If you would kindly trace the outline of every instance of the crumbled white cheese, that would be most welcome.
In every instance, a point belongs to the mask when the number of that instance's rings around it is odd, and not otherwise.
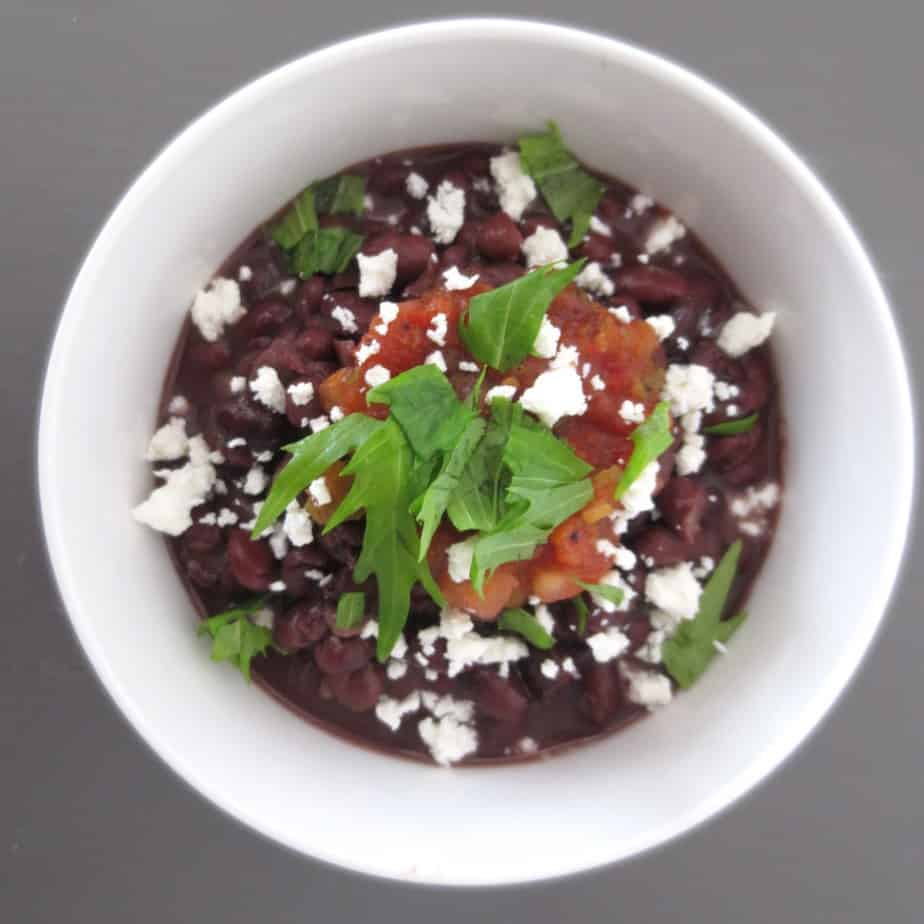
[[[697,566],[693,566],[693,573],[696,578],[700,580],[706,579],[710,573],[715,569],[715,562],[713,558],[709,556],[702,556]]]
[[[642,423],[645,419],[645,407],[643,403],[637,403],[627,399],[622,402],[618,413],[620,417],[628,423]]]
[[[738,517],[747,517],[756,511],[772,509],[778,502],[780,494],[779,487],[775,482],[769,482],[759,487],[750,486],[745,494],[732,500],[730,507],[733,514]]]
[[[722,402],[738,397],[740,393],[740,389],[737,385],[718,380],[714,384],[715,397]]]
[[[519,221],[525,209],[536,196],[536,186],[532,178],[523,172],[519,154],[513,150],[491,158],[490,171],[495,181],[498,200],[502,210],[515,221]]]
[[[276,523],[272,528],[272,533],[269,539],[269,544],[274,556],[278,561],[284,559],[287,553],[289,543],[282,524]]]
[[[237,375],[230,378],[229,387],[232,394],[239,394],[245,391],[247,384],[246,377]]]
[[[627,488],[620,499],[621,508],[609,516],[618,535],[625,532],[631,519],[654,508],[653,492],[655,487],[659,470],[659,462],[655,460],[647,465],[636,479]]]
[[[298,382],[292,384],[288,387],[287,391],[293,402],[297,406],[305,406],[314,398],[314,385],[310,382]]]
[[[293,547],[300,548],[313,542],[313,527],[311,517],[296,501],[292,501],[286,508],[285,515],[282,526],[285,535]]]
[[[693,619],[697,614],[702,588],[692,572],[692,566],[688,561],[676,565],[659,569],[647,575],[645,586],[645,595],[657,607],[669,615],[679,619]]]
[[[551,680],[557,679],[561,669],[559,664],[553,659],[547,658],[540,664],[540,670],[543,676]]]
[[[227,449],[244,448],[247,444],[247,440],[242,437],[236,437],[229,440],[226,445]]]
[[[256,400],[268,408],[278,413],[284,413],[286,406],[286,394],[285,389],[275,369],[269,366],[261,366],[257,371],[256,375],[248,384]]]
[[[320,476],[311,482],[308,489],[309,495],[316,505],[320,507],[329,504],[333,499],[324,476]]]
[[[379,306],[379,313],[380,323],[374,326],[375,332],[383,336],[387,334],[390,324],[397,318],[399,311],[399,304],[389,301],[382,301]],[[357,359],[358,364],[362,363]]]
[[[251,280],[253,275],[252,271],[250,267],[246,265],[240,265],[238,272],[238,277],[239,281],[246,282]]]
[[[215,512],[209,512],[199,518],[198,523],[205,525],[216,525],[217,521],[217,516]]]
[[[429,354],[425,358],[424,363],[430,365],[434,365],[444,373],[446,373],[448,369],[443,352],[440,350],[436,350]]]
[[[164,479],[164,484],[154,489],[146,500],[134,508],[132,512],[136,521],[173,536],[178,536],[192,525],[191,510],[206,500],[214,484],[216,476],[214,467],[209,460],[209,450],[202,437],[197,436],[188,440],[189,461],[181,467],[174,470],[161,470],[156,474]]]
[[[769,312],[759,315],[749,312],[742,312],[737,313],[724,324],[718,339],[718,345],[727,354],[736,358],[765,342],[770,335],[775,321],[775,312]]]
[[[631,199],[629,203],[629,207],[631,211],[639,215],[643,213],[653,206],[654,200],[650,197],[642,193],[636,193]]]
[[[250,616],[250,621],[255,625],[272,630],[274,623],[274,615],[273,610],[268,607],[262,607]]]
[[[615,268],[620,268],[623,264],[623,258],[622,254],[618,252],[614,252],[610,257],[610,265]]]
[[[320,415],[320,416],[313,418],[307,422],[313,434],[319,432],[330,426],[330,419],[325,415]],[[303,418],[302,424],[303,428],[305,425],[305,421]]]
[[[406,661],[394,658],[391,658],[386,667],[386,675],[389,680],[395,681],[404,677],[408,670],[408,666]]]
[[[556,625],[555,620],[549,607],[540,603],[535,606],[534,614],[537,621],[542,628],[550,635],[554,635]]]
[[[335,423],[343,419],[345,415],[343,411],[340,407],[336,405],[330,408],[329,415],[331,422]]]
[[[287,586],[283,580],[277,580],[269,584],[268,590],[275,593],[281,593],[285,591]]]
[[[365,372],[365,381],[371,387],[376,387],[384,384],[391,379],[391,371],[379,364],[372,367]]]
[[[393,286],[397,276],[398,255],[394,249],[388,248],[374,255],[357,254],[357,261],[359,269],[359,284],[358,289],[360,297],[365,298],[386,296]]]
[[[398,700],[384,695],[380,697],[375,708],[376,717],[393,731],[398,731],[404,716],[418,711],[421,705],[420,692],[415,690],[402,700]]]
[[[239,519],[238,515],[233,511],[228,508],[221,508],[218,514],[217,525],[220,527],[235,525]]]
[[[479,373],[480,371],[478,364],[467,360],[461,360],[458,364],[458,370],[462,372],[471,373]]]
[[[611,627],[587,637],[586,641],[591,649],[594,659],[599,663],[605,663],[615,659],[625,652],[630,643],[626,635],[617,627]]]
[[[605,390],[606,386],[605,382],[599,374],[594,374],[590,381],[591,386],[594,390],[599,391]]]
[[[429,183],[424,177],[417,173],[412,171],[407,175],[405,184],[408,195],[415,199],[423,199],[427,194],[429,187]]]
[[[610,559],[615,559],[618,554],[620,547],[607,539],[603,538],[596,541],[595,548],[598,553]]]
[[[354,312],[346,307],[336,305],[331,312],[331,317],[338,322],[343,331],[350,333],[355,333],[358,329]]]
[[[602,296],[611,296],[615,290],[615,284],[603,271],[600,262],[594,261],[587,264],[574,280],[578,285],[591,293]]]
[[[201,290],[196,294],[191,310],[191,318],[204,339],[211,342],[218,340],[225,328],[238,322],[246,313],[246,309],[241,303],[238,283],[234,280],[218,277],[212,281],[206,289]]]
[[[454,186],[449,180],[444,180],[437,188],[435,195],[428,197],[427,214],[433,238],[438,244],[447,245],[453,242],[465,219],[465,190]]]
[[[605,236],[612,236],[612,228],[595,215],[593,215],[590,220],[589,228],[591,232]]]
[[[538,376],[532,386],[521,395],[519,402],[525,409],[535,414],[546,426],[553,428],[562,417],[585,414],[587,408],[587,400],[583,391],[583,383],[574,365],[559,363],[566,351],[573,348],[562,348],[552,363],[552,367]]]
[[[432,317],[426,334],[427,338],[433,342],[438,346],[443,347],[446,343],[446,338],[448,331],[448,320],[445,313],[440,312]]]
[[[535,339],[533,346],[533,351],[538,357],[552,359],[556,354],[561,336],[561,330],[549,320],[548,316],[543,316],[540,328]]]
[[[459,583],[469,580],[470,576],[474,549],[474,539],[469,539],[452,545],[447,548],[449,578],[454,582]]]
[[[706,460],[705,437],[697,433],[686,433],[682,445],[676,455],[675,462],[678,473],[683,476],[694,474],[701,469]]]
[[[168,404],[167,410],[170,415],[184,415],[188,413],[190,409],[189,401],[182,395],[175,395]]]
[[[468,276],[463,275],[456,266],[451,266],[443,272],[444,288],[448,291],[461,291],[471,288],[479,280],[479,275],[475,274]]]
[[[626,581],[618,570],[613,570],[602,576],[597,583],[621,590],[623,595],[621,602],[617,604],[597,593],[591,592],[591,598],[594,604],[606,613],[623,612],[627,610],[637,594]]]
[[[624,305],[613,308],[609,308],[608,312],[622,322],[627,324],[632,322],[633,318],[628,308]]]
[[[297,280],[290,278],[281,281],[278,286],[279,292],[285,297],[293,293],[297,285]]]
[[[654,224],[648,234],[645,244],[645,249],[648,254],[653,254],[669,248],[673,243],[685,236],[686,228],[675,216],[670,215]]]
[[[620,666],[620,670],[627,682],[627,695],[630,701],[651,708],[667,705],[672,700],[672,691],[670,680],[664,675],[655,671],[631,668],[623,662]]]
[[[696,364],[671,364],[667,369],[665,383],[662,393],[662,398],[670,402],[672,414],[676,417],[692,411],[701,410],[710,411],[713,407],[713,391],[714,375],[707,367]]]
[[[256,496],[261,494],[265,489],[269,480],[263,468],[259,465],[255,465],[247,471],[244,481],[243,488],[244,493],[249,495]]]
[[[528,267],[533,268],[568,260],[568,248],[561,236],[556,230],[541,226],[521,243],[521,249],[527,260]]]
[[[454,701],[450,696],[444,696],[432,708],[443,710],[433,718],[427,718],[418,723],[418,732],[436,762],[444,766],[457,762],[469,754],[477,750],[478,740],[475,730],[467,723],[471,721],[472,705],[468,703]]]
[[[564,671],[575,677],[579,677],[580,674],[572,657],[568,656],[561,662],[561,666]]]
[[[496,398],[500,398],[512,400],[517,391],[516,386],[510,385],[498,385],[489,389],[485,395],[485,400],[488,405]]]
[[[371,342],[361,344],[355,353],[354,357],[357,366],[361,366],[370,358],[380,352],[381,348],[380,342],[376,340],[369,341]]]
[[[145,457],[147,461],[173,461],[185,457],[188,451],[188,440],[186,432],[186,421],[178,417],[171,417],[168,422],[156,431],[149,443]]]
[[[671,336],[675,329],[675,323],[673,318],[669,315],[655,315],[647,318],[646,321],[654,330],[660,341],[664,341]]]

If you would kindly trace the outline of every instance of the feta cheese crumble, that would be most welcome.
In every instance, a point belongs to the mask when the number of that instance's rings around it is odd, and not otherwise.
[[[476,374],[480,372],[480,368],[477,363],[466,360],[461,360],[458,364],[458,371],[469,373],[474,373]]]
[[[692,566],[688,561],[676,565],[659,569],[647,575],[645,586],[645,596],[658,608],[676,619],[693,619],[697,614],[702,588],[693,574]]]
[[[612,230],[610,226],[595,215],[592,215],[590,221],[589,228],[591,232],[605,236],[612,236]]]
[[[655,223],[649,232],[645,244],[645,250],[650,255],[669,248],[675,242],[685,236],[686,228],[675,216],[671,215]]]
[[[361,298],[373,298],[387,295],[396,282],[398,257],[394,249],[388,248],[375,255],[357,254],[357,261],[359,269],[359,280],[358,291]]]
[[[452,545],[447,548],[449,578],[454,582],[460,583],[470,579],[474,547],[474,539],[469,539]]]
[[[541,226],[521,243],[521,249],[527,260],[527,264],[530,269],[540,266],[557,263],[568,259],[568,249],[560,234],[554,230]]]
[[[587,264],[574,280],[579,286],[592,293],[601,296],[611,296],[615,290],[615,284],[603,271],[600,262],[594,261]]]
[[[263,468],[259,465],[255,465],[247,471],[244,481],[243,493],[254,496],[260,495],[265,489],[269,480]]]
[[[606,663],[615,659],[626,651],[630,643],[626,635],[617,627],[611,627],[587,637],[586,641],[590,648],[595,661],[599,663]]]
[[[171,417],[168,422],[155,432],[149,443],[145,457],[147,461],[173,461],[186,457],[188,450],[188,440],[186,432],[186,421],[178,417]]]
[[[391,372],[382,365],[378,364],[372,367],[365,372],[365,381],[371,387],[376,387],[384,384],[391,379]]]
[[[488,390],[485,396],[485,400],[488,405],[496,398],[500,398],[512,400],[517,391],[516,386],[510,385],[499,385],[493,387]]]
[[[355,333],[358,329],[354,313],[349,309],[338,305],[331,311],[331,317],[338,322],[343,331],[350,333]]]
[[[288,387],[287,391],[293,402],[296,406],[305,406],[314,398],[314,385],[310,382],[299,382],[293,384]]]
[[[387,334],[390,324],[397,318],[399,311],[399,307],[397,303],[389,301],[382,301],[379,306],[379,313],[380,323],[375,326],[375,332],[383,336]]]
[[[618,570],[612,570],[601,577],[597,583],[622,590],[622,601],[618,604],[597,593],[591,592],[591,598],[595,606],[609,614],[626,611],[637,594],[626,581]]]
[[[367,343],[364,343],[356,350],[354,358],[357,366],[362,366],[370,358],[380,352],[381,348],[381,344],[377,340],[373,340]],[[382,303],[386,305],[391,303]]]
[[[633,318],[629,310],[626,306],[622,305],[614,308],[609,308],[608,312],[622,322],[627,324],[632,322]]]
[[[313,542],[313,527],[311,517],[296,501],[292,501],[286,508],[283,524],[283,530],[286,537],[293,547],[300,548]]]
[[[430,323],[426,333],[427,338],[433,342],[438,346],[443,347],[446,343],[446,338],[448,331],[448,321],[445,313],[439,312],[430,319]]]
[[[444,288],[448,291],[462,291],[470,288],[479,280],[479,275],[465,276],[456,266],[452,266],[443,272]]]
[[[225,328],[238,322],[246,313],[246,308],[241,304],[239,284],[234,280],[218,277],[213,280],[206,289],[201,290],[196,294],[191,310],[191,319],[204,339],[211,342],[217,341],[223,333]]]
[[[332,497],[324,476],[321,476],[310,483],[308,491],[309,495],[315,504],[320,507],[328,504],[332,501]]]
[[[446,373],[448,369],[444,355],[439,349],[429,354],[425,357],[424,363],[430,365],[434,365],[444,373]]]
[[[478,739],[475,730],[468,724],[472,719],[473,707],[470,702],[458,701],[447,695],[437,699],[435,694],[424,692],[421,696],[428,709],[435,717],[423,719],[418,725],[418,732],[422,741],[426,744],[436,762],[445,766],[457,762],[477,749]]]
[[[643,403],[637,403],[627,399],[622,402],[619,411],[619,416],[628,423],[642,423],[645,419],[645,407]]]
[[[421,706],[421,699],[419,691],[415,690],[402,700],[396,699],[383,695],[379,699],[375,709],[376,717],[395,732],[399,729],[404,716],[418,711]]]
[[[713,408],[713,393],[714,375],[707,367],[696,364],[673,364],[668,366],[662,398],[670,402],[672,414],[677,417],[692,411],[702,410],[709,411]]]
[[[675,329],[675,323],[673,318],[669,315],[655,315],[647,318],[646,321],[654,330],[660,341],[664,341],[671,336]]]
[[[651,708],[667,705],[672,700],[672,691],[670,680],[664,675],[656,671],[632,668],[621,662],[620,670],[627,683],[627,696],[631,702]]]
[[[446,245],[452,243],[464,222],[465,214],[465,190],[454,186],[449,180],[443,180],[437,188],[436,194],[428,198],[427,214],[433,238],[438,244]]]
[[[721,331],[718,340],[719,347],[727,354],[735,358],[740,357],[750,350],[764,343],[771,334],[776,316],[774,312],[769,312],[759,315],[749,312],[738,312],[726,322]]]
[[[285,389],[275,369],[269,366],[261,366],[257,371],[256,376],[250,380],[249,385],[251,391],[257,401],[277,413],[284,413],[286,405]]]
[[[536,196],[537,192],[534,180],[523,171],[519,154],[515,151],[509,151],[490,159],[490,170],[496,184],[496,191],[499,203],[503,211],[515,221],[519,221],[525,209]]]
[[[412,171],[407,175],[405,184],[408,195],[415,199],[422,200],[426,195],[429,189],[429,183],[425,178],[416,172]]]
[[[551,322],[547,316],[544,316],[533,346],[533,351],[537,356],[550,359],[556,355],[561,335],[561,330]]]
[[[231,378],[229,383],[229,387],[232,394],[241,394],[246,390],[247,384],[246,377],[238,375]]]

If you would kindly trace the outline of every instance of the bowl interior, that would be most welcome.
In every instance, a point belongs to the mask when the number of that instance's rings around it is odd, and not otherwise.
[[[804,738],[848,681],[880,619],[900,558],[910,503],[912,454],[909,402],[901,353],[881,290],[846,221],[800,162],[754,118],[709,85],[662,60],[611,40],[557,27],[496,21],[467,21],[405,28],[349,42],[302,59],[248,86],[195,123],[161,154],[112,215],[78,277],[57,335],[43,401],[40,446],[42,506],[52,559],[69,613],[92,662],[120,707],[159,754],[203,794],[250,825],[304,853],[380,875],[434,882],[484,884],[538,879],[593,867],[651,847],[707,818],[759,780]],[[142,460],[168,358],[192,294],[248,231],[308,181],[356,160],[401,147],[459,140],[509,139],[554,117],[578,156],[670,204],[716,252],[753,303],[780,312],[776,344],[788,424],[787,482],[778,538],[752,599],[751,616],[724,658],[670,708],[607,740],[547,761],[505,768],[449,772],[374,754],[317,731],[227,670],[214,666],[192,630],[193,614],[159,537],[133,523],[128,511],[145,493],[149,473]]]

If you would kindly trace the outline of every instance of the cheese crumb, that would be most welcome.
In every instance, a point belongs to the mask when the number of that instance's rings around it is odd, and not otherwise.
[[[402,700],[398,700],[384,695],[380,697],[375,708],[376,717],[393,731],[398,730],[405,715],[413,713],[419,710],[421,706],[420,692],[415,690]]]
[[[430,319],[429,327],[425,335],[438,346],[443,347],[446,343],[446,338],[448,331],[448,321],[445,313],[439,312]]]
[[[444,288],[448,291],[462,291],[470,288],[479,280],[479,275],[465,276],[456,266],[452,266],[443,272]]]
[[[357,261],[359,269],[359,294],[361,298],[373,297],[380,297],[388,294],[395,282],[397,275],[398,256],[394,249],[388,248],[375,255],[357,254]]]
[[[365,371],[365,381],[371,387],[376,387],[384,384],[391,379],[391,372],[382,365],[376,365]]]
[[[375,340],[361,344],[354,354],[354,358],[357,366],[361,366],[370,358],[380,352],[381,348],[381,344]]]
[[[309,495],[316,505],[321,507],[331,503],[332,497],[324,476],[321,476],[310,483],[308,491]]]
[[[605,382],[599,374],[594,374],[590,381],[592,388],[597,391],[601,391],[605,390],[606,386]]]
[[[447,548],[449,578],[454,582],[459,583],[469,580],[470,576],[474,549],[474,539],[469,539],[452,545]]]
[[[561,336],[561,330],[551,322],[547,316],[543,316],[540,328],[533,345],[533,352],[539,357],[552,359],[556,354]]]
[[[514,151],[509,151],[490,159],[490,171],[495,181],[498,200],[503,211],[515,221],[519,221],[528,205],[536,196],[537,191],[534,180],[523,171],[519,154]]]
[[[692,566],[688,561],[677,565],[659,569],[648,574],[645,585],[645,596],[661,610],[676,619],[693,619],[697,614],[702,588],[692,572]]]
[[[655,223],[649,233],[645,243],[645,249],[648,254],[653,254],[669,248],[675,242],[685,236],[686,228],[675,216],[671,215]]]
[[[627,695],[630,701],[651,708],[667,705],[672,700],[672,691],[670,680],[664,675],[655,671],[631,668],[622,662],[620,669],[627,683]]]
[[[766,341],[772,332],[776,316],[774,312],[769,312],[759,315],[748,312],[738,312],[724,324],[718,339],[718,345],[728,355],[737,358]]]
[[[599,663],[606,663],[618,657],[626,651],[630,643],[625,634],[618,627],[611,627],[586,638],[587,643],[591,649],[595,661]]]
[[[642,423],[645,419],[645,407],[643,403],[636,403],[626,398],[622,403],[619,410],[619,416],[628,423]]]
[[[330,426],[330,419],[325,415],[321,415],[308,421],[308,425],[314,434],[315,433],[319,432]],[[303,426],[305,425],[303,420]]]
[[[297,406],[305,406],[314,398],[314,385],[310,382],[297,382],[289,386],[287,391],[293,402]]]
[[[245,391],[247,384],[246,377],[237,375],[230,378],[229,387],[232,394],[239,394]]]
[[[615,283],[603,272],[600,262],[594,261],[587,264],[575,279],[576,283],[586,290],[600,296],[611,296],[615,290]]]
[[[444,180],[437,188],[435,195],[428,198],[427,214],[433,238],[437,243],[445,245],[452,243],[464,222],[465,214],[465,190],[454,186],[449,180]]]
[[[659,341],[663,341],[670,337],[675,329],[675,323],[673,318],[669,315],[655,315],[647,318],[646,321],[654,330],[658,337]]]
[[[218,277],[212,281],[206,289],[201,290],[196,294],[191,310],[191,318],[204,339],[211,342],[218,340],[225,328],[238,322],[246,313],[246,309],[241,303],[238,283],[234,280]]]
[[[185,457],[188,451],[188,440],[186,432],[186,421],[178,417],[171,417],[168,422],[155,432],[149,443],[145,457],[147,461],[173,461]]]
[[[476,374],[480,372],[480,368],[477,363],[465,360],[461,360],[458,364],[458,371],[469,373],[474,373]]]
[[[424,177],[415,172],[410,172],[406,178],[405,184],[408,195],[415,199],[422,200],[426,195],[429,188],[429,183]]]
[[[358,329],[354,313],[349,309],[338,305],[331,311],[331,317],[338,322],[341,328],[348,333],[355,333]]]
[[[536,231],[522,242],[521,249],[527,259],[527,266],[532,268],[568,260],[568,249],[560,234],[555,230],[540,226]]]
[[[707,367],[696,364],[685,365],[673,364],[668,367],[661,398],[670,402],[672,414],[676,417],[692,411],[701,410],[710,411],[713,407],[713,393],[714,375]]]
[[[627,324],[632,322],[633,318],[628,308],[625,305],[614,308],[609,308],[608,312],[623,323]]]
[[[440,350],[436,350],[429,354],[425,357],[424,364],[433,365],[445,374],[448,369],[443,352]]]
[[[512,400],[517,390],[516,386],[510,385],[497,385],[488,390],[485,396],[485,400],[488,405],[496,398],[500,398]]]
[[[286,405],[285,389],[275,369],[269,366],[261,366],[257,371],[256,375],[249,383],[250,389],[257,401],[277,413],[284,413]]]
[[[595,215],[591,216],[589,228],[591,232],[605,236],[612,236],[612,228]]]
[[[654,205],[654,200],[650,197],[642,193],[636,193],[631,199],[629,203],[629,207],[631,211],[637,214],[642,214]]]
[[[601,577],[598,583],[602,585],[615,588],[621,590],[623,595],[619,605],[597,593],[591,592],[591,598],[594,604],[606,613],[625,612],[637,594],[625,580],[619,570],[612,570]]]
[[[254,496],[260,495],[265,489],[269,480],[263,468],[259,465],[255,465],[248,470],[245,478],[243,488],[243,493]]]
[[[313,528],[312,521],[309,515],[295,500],[287,506],[283,523],[283,532],[293,547],[300,548],[313,542]]]
[[[553,659],[547,658],[541,663],[540,668],[542,675],[549,679],[553,680],[557,678],[561,669],[559,664]]]

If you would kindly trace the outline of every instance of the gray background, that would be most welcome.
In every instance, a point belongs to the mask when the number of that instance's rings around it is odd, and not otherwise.
[[[91,673],[68,628],[46,567],[34,499],[34,423],[43,363],[56,319],[72,276],[104,217],[131,180],[169,138],[215,100],[267,68],[341,36],[426,16],[499,11],[568,21],[625,37],[684,62],[731,90],[775,125],[810,161],[854,217],[882,271],[914,364],[923,349],[921,222],[924,215],[923,3],[882,0],[641,0],[539,0],[473,5],[445,0],[301,0],[135,0],[131,2],[4,0],[0,4],[0,236],[3,539],[0,553],[6,629],[0,653],[0,921],[51,922],[275,921],[461,921],[473,916],[515,922],[600,921],[885,922],[922,921],[923,747],[919,677],[924,656],[924,586],[918,537],[885,628],[857,681],[819,732],[781,771],[733,810],[680,842],[617,868],[543,886],[478,893],[414,888],[368,880],[304,860],[261,839],[208,805],[158,762],[117,713]]]

